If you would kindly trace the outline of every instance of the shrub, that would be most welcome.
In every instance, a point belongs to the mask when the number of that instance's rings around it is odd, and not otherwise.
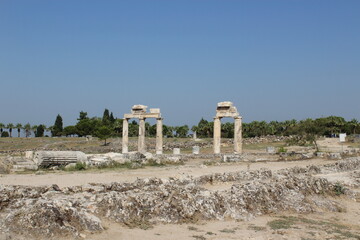
[[[9,133],[5,131],[3,133],[2,131],[1,137],[9,137]]]
[[[334,185],[333,190],[337,196],[344,194],[345,194],[345,188],[341,185],[342,184],[338,182]]]
[[[77,162],[75,166],[75,170],[79,171],[84,170],[86,170],[86,163],[78,162]]]
[[[278,153],[286,153],[287,151],[287,149],[283,147],[281,147],[278,149]]]

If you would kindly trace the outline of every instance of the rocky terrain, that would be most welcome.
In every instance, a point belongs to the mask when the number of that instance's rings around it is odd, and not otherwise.
[[[242,171],[215,173],[193,177],[189,176],[181,178],[147,178],[128,183],[124,182],[98,183],[59,188],[57,185],[41,186],[36,187],[32,186],[0,185],[0,226],[1,236],[5,239],[49,239],[85,237],[89,233],[100,233],[106,230],[103,222],[115,222],[134,227],[150,226],[161,223],[189,223],[205,220],[248,220],[258,216],[291,211],[300,213],[319,212],[340,212],[344,210],[341,199],[346,198],[358,202],[360,198],[358,190],[360,186],[360,158],[356,157],[338,161],[330,164],[287,168],[278,170],[262,169],[251,171]],[[342,175],[340,180],[333,175]]]

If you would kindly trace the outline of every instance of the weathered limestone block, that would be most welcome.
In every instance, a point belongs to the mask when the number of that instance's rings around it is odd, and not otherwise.
[[[180,153],[180,148],[174,148],[173,151],[174,156],[175,155],[179,155]]]
[[[39,166],[51,166],[62,165],[66,165],[70,163],[83,162],[87,162],[87,158],[85,154],[85,153],[78,151],[39,151],[34,153],[34,162]]]
[[[132,108],[131,113],[134,114],[139,114],[146,113],[147,107],[148,106],[142,105],[134,105]]]
[[[276,151],[275,147],[271,146],[267,147],[266,148],[266,152],[272,154],[276,153]]]
[[[200,147],[198,146],[193,146],[192,153],[197,155],[198,154],[200,153]]]
[[[221,157],[221,161],[224,162],[234,162],[243,161],[244,159],[242,155],[234,154],[225,154],[227,155],[222,155]]]
[[[330,154],[329,158],[332,159],[341,159],[342,157],[341,158],[341,153],[330,153]]]
[[[233,103],[228,101],[224,101],[226,102],[220,102],[217,104],[216,117],[238,117],[239,115],[239,114],[235,106],[233,106]]]
[[[32,151],[26,151],[25,154],[25,158],[31,160],[32,160],[34,156],[34,152]]]

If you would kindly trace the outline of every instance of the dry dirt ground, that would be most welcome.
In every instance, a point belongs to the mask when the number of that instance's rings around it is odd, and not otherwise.
[[[297,239],[305,240],[316,239],[360,239],[360,199],[354,200],[341,196],[334,196],[332,200],[342,203],[342,210],[338,212],[325,212],[321,211],[304,214],[292,212],[281,212],[276,214],[260,216],[246,221],[225,220],[221,221],[197,221],[193,223],[181,224],[159,224],[152,226],[132,227],[102,219],[105,230],[101,233],[86,233],[81,235],[82,238],[95,240],[106,239],[127,239],[131,240],[144,239],[158,240],[173,239],[190,239],[194,240],[217,239]],[[245,162],[216,164],[208,166],[203,164],[206,159],[188,161],[180,166],[149,167],[138,169],[119,169],[78,172],[66,172],[60,171],[17,174],[6,174],[0,175],[0,185],[24,185],[35,186],[56,184],[60,187],[76,186],[91,183],[132,182],[139,178],[148,178],[156,176],[158,178],[182,178],[190,176],[197,177],[208,174],[252,170],[257,170],[263,168],[274,170],[295,167],[304,167],[310,165],[319,166],[336,162],[336,160],[316,159],[298,161],[268,162]],[[325,139],[319,142],[320,148],[329,151],[339,151],[355,147],[348,145],[341,146],[336,139]],[[351,183],[346,174],[340,173],[318,175],[334,182]],[[221,190],[230,188],[232,184],[227,182],[203,186],[212,190]],[[0,234],[0,240],[9,238]],[[257,151],[252,148],[249,152]]]

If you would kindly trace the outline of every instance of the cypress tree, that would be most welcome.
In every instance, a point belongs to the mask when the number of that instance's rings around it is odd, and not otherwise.
[[[52,131],[52,136],[60,136],[62,135],[63,127],[63,122],[62,117],[58,114],[55,121]]]
[[[109,110],[107,109],[105,109],[103,114],[102,123],[102,124],[106,126],[110,125],[110,117]]]
[[[111,123],[113,124],[115,121],[115,119],[112,112],[111,111],[110,117],[111,118],[109,118]]]

